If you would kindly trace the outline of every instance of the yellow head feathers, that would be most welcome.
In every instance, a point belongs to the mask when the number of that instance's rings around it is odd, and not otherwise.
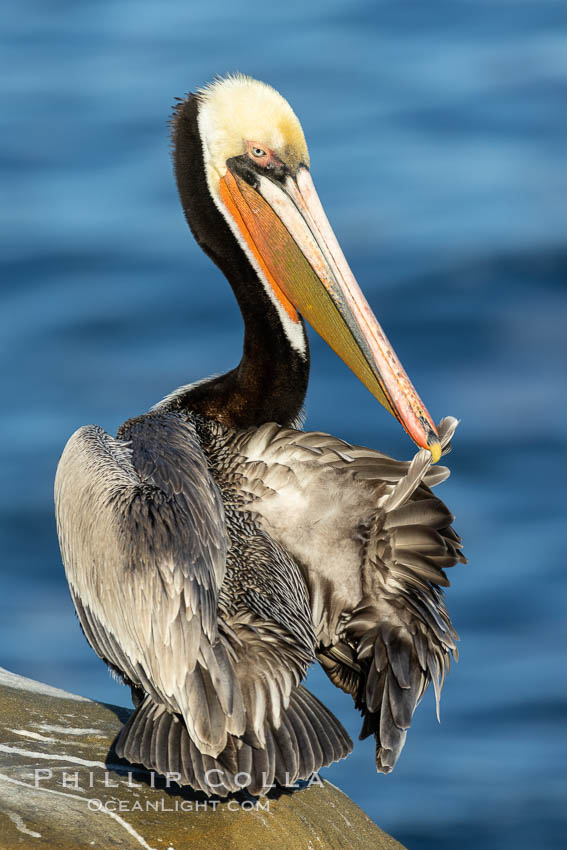
[[[199,128],[204,150],[209,181],[215,172],[217,180],[226,173],[226,159],[246,153],[246,142],[252,142],[274,152],[293,171],[302,163],[309,166],[309,156],[302,128],[295,114],[285,99],[271,86],[241,74],[237,74],[216,80],[199,92]]]

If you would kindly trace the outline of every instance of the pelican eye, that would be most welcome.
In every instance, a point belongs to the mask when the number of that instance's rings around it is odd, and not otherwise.
[[[255,157],[260,158],[266,156],[266,151],[258,147],[253,147],[252,149],[252,153]]]

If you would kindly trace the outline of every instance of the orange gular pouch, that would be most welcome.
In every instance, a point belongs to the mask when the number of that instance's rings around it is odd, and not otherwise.
[[[289,235],[285,227],[269,205],[259,194],[242,179],[233,175],[228,169],[226,174],[220,181],[220,192],[222,200],[237,225],[240,232],[278,300],[293,321],[298,322],[297,311],[278,283],[276,277],[281,274],[281,263],[288,262],[293,263],[293,253],[303,256]]]
[[[395,415],[388,399],[352,336],[324,284],[312,267],[280,218],[263,197],[243,179],[229,170],[220,181],[220,192],[222,200],[228,210],[279,301],[293,320],[298,321],[297,310],[331,346],[359,378],[391,413]]]

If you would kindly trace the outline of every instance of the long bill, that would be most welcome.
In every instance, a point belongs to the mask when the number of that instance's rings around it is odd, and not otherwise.
[[[322,207],[308,169],[301,166],[295,178],[288,176],[283,184],[260,175],[254,187],[229,167],[220,182],[221,198],[283,307],[294,317],[297,310],[334,350],[367,388],[400,423],[417,445],[431,451],[433,463],[442,455],[439,437],[431,417],[417,393],[367,302],[348,265]]]

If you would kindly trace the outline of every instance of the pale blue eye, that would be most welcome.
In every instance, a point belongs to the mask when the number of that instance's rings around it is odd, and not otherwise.
[[[253,155],[258,158],[264,157],[267,153],[262,149],[258,147],[254,147],[252,150]]]

